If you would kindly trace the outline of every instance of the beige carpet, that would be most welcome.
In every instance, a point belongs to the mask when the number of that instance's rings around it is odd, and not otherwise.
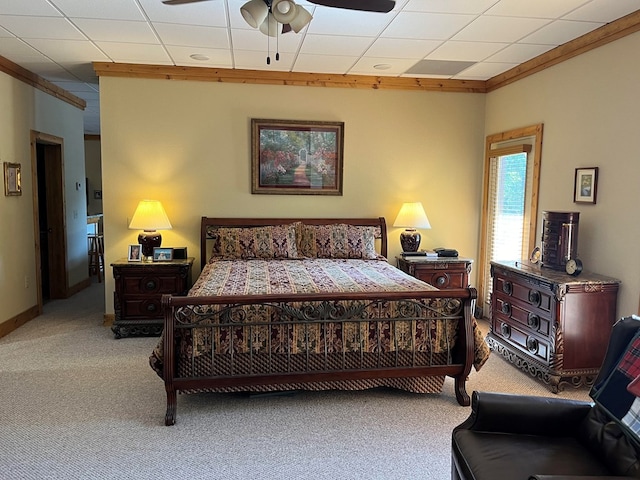
[[[95,284],[68,300],[47,303],[44,314],[0,340],[0,479],[246,479],[250,478],[385,479],[450,479],[450,431],[468,416],[470,408],[457,405],[451,380],[447,379],[443,393],[436,395],[418,395],[389,390],[354,392],[303,392],[292,395],[255,397],[217,394],[185,395],[178,397],[177,425],[164,427],[165,396],[163,383],[146,363],[157,338],[114,339],[109,328],[102,326],[104,307],[103,284]],[[486,390],[552,396],[545,386],[493,354],[481,371],[471,373],[467,391]],[[564,391],[562,397],[588,400],[587,389]]]

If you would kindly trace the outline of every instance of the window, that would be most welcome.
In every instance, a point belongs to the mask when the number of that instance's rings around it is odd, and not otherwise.
[[[542,140],[542,124],[526,128],[489,136],[486,141],[485,168],[481,240],[478,284],[483,316],[489,317],[492,286],[490,262],[496,260],[520,260],[528,257],[535,243],[540,160]]]

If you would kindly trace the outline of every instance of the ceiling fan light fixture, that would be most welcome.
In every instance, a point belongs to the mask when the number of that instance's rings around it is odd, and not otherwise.
[[[241,13],[246,22],[253,28],[257,28],[265,22],[269,12],[269,8],[264,0],[250,0],[242,6],[240,10]]]
[[[264,20],[259,27],[260,32],[268,36],[273,37],[277,37],[278,27],[278,23],[272,14],[268,14]]]
[[[295,33],[299,33],[303,28],[309,24],[313,17],[303,6],[297,5],[296,14],[295,18],[288,22],[291,28]]]
[[[295,18],[297,14],[297,5],[291,0],[273,0],[272,5],[271,12],[276,21],[283,24],[287,24]]]

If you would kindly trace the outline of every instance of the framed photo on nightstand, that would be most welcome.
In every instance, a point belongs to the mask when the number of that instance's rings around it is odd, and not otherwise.
[[[171,261],[173,258],[173,248],[166,248],[156,247],[153,251],[153,262],[160,261]]]

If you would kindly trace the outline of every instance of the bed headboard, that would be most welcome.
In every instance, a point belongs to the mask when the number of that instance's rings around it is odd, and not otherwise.
[[[314,218],[220,218],[202,217],[201,222],[201,266],[203,267],[207,263],[210,250],[207,246],[207,241],[212,239],[207,235],[208,227],[254,227],[274,225],[282,225],[296,222],[300,222],[311,225],[344,224],[348,224],[358,226],[366,226],[379,227],[381,232],[380,239],[380,254],[387,258],[387,235],[386,222],[384,217],[370,218],[340,218],[336,219]]]

